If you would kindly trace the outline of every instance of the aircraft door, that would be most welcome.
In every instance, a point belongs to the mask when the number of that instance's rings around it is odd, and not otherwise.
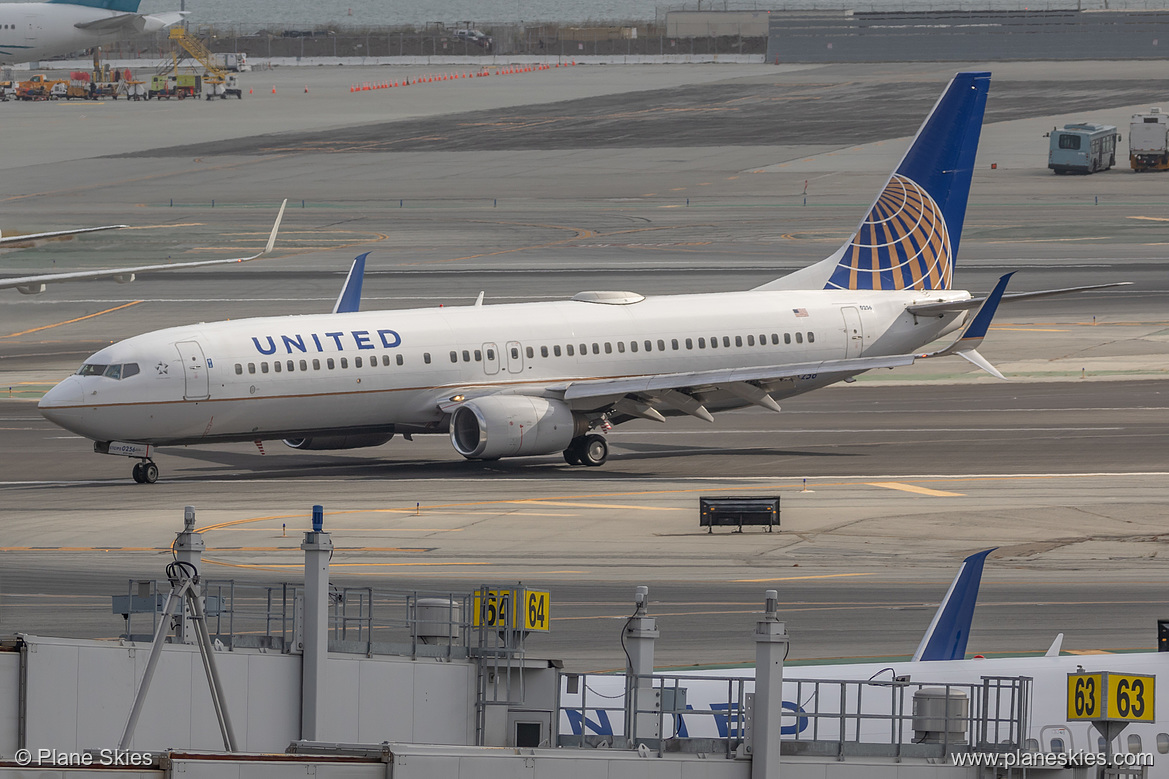
[[[864,337],[862,321],[858,309],[854,307],[842,307],[841,311],[843,316],[846,342],[845,359],[861,356],[864,348]]]
[[[182,360],[185,383],[184,400],[201,400],[209,397],[209,381],[206,362],[201,348],[196,341],[176,342],[176,347]]]
[[[27,15],[25,21],[24,41],[29,42],[34,42],[37,38],[37,16],[33,15]]]
[[[508,371],[512,373],[521,373],[523,370],[523,346],[517,341],[509,341],[507,344],[507,363]]]
[[[483,355],[483,364],[484,372],[488,375],[493,375],[499,372],[499,358],[498,349],[495,343],[486,343],[482,345]]]

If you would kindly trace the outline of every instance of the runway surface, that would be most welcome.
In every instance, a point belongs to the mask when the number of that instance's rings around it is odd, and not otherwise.
[[[277,443],[164,449],[157,458],[164,479],[149,488],[131,483],[128,460],[93,454],[89,443],[53,427],[36,414],[35,398],[105,343],[145,331],[195,321],[329,310],[353,255],[371,249],[365,308],[469,304],[484,289],[487,303],[566,298],[583,289],[631,289],[648,295],[750,288],[827,255],[848,236],[947,78],[930,66],[828,67],[711,66],[582,68],[352,95],[345,84],[382,74],[308,68],[250,75],[258,94],[230,104],[6,105],[0,227],[9,232],[124,221],[135,228],[0,253],[3,273],[238,256],[262,244],[281,197],[292,200],[275,256],[246,266],[145,276],[132,284],[64,284],[36,297],[0,295],[0,428],[4,446],[0,492],[0,630],[114,637],[123,627],[106,599],[137,578],[159,578],[185,504],[196,504],[208,547],[207,574],[255,586],[299,578],[299,541],[312,503],[324,503],[337,547],[333,579],[343,585],[466,591],[485,583],[523,582],[553,591],[554,630],[530,646],[579,670],[620,666],[618,636],[636,584],[647,583],[664,633],[657,652],[661,664],[732,662],[752,657],[751,633],[766,588],[779,588],[796,658],[910,654],[963,556],[994,545],[970,649],[977,652],[1042,651],[1064,630],[1068,650],[1151,647],[1166,605],[1165,524],[1169,467],[1169,289],[1164,282],[1169,204],[1163,178],[1119,169],[1088,177],[1054,177],[1045,169],[1046,130],[1082,118],[1121,125],[1153,99],[1169,65],[1146,63],[1138,79],[1119,63],[1014,63],[996,72],[956,275],[961,286],[984,292],[1011,269],[1017,291],[1121,281],[1132,287],[1004,307],[982,351],[1012,379],[1001,384],[959,360],[929,361],[788,401],[782,413],[732,412],[710,425],[694,420],[631,424],[612,431],[612,458],[603,469],[568,468],[558,456],[475,464],[460,460],[442,435],[344,452],[295,452]],[[700,494],[780,494],[784,517],[778,533],[706,534],[696,522]]]

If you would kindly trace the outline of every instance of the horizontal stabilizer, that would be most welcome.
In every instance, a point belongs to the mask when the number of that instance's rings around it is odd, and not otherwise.
[[[978,308],[987,300],[987,296],[962,300],[917,304],[906,307],[906,311],[916,316],[933,316]],[[1015,293],[1002,296],[1002,302],[1006,303],[1088,291],[1126,286],[1130,286],[1134,282],[1116,282],[1112,283],[1031,292]]]
[[[333,309],[333,313],[352,313],[360,310],[361,296],[365,265],[368,251],[356,257],[349,272],[344,285]]]
[[[913,661],[955,660],[964,658],[985,560],[993,548],[972,555],[966,558],[926,632],[913,657]]]

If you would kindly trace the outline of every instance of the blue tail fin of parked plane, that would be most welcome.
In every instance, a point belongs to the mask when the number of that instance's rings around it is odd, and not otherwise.
[[[76,5],[109,10],[124,13],[137,13],[141,0],[47,0],[50,3]]]
[[[912,660],[954,660],[964,659],[985,559],[995,549],[987,549],[966,558],[916,651]]]
[[[359,311],[360,307],[365,265],[368,251],[356,257],[347,276],[345,283],[333,309],[333,313],[350,313]]]
[[[768,284],[760,289],[807,289],[898,290],[907,289],[934,290],[951,288],[955,258],[957,254],[990,81],[988,72],[958,72],[927,117],[910,146],[855,233],[841,248],[826,260]]]

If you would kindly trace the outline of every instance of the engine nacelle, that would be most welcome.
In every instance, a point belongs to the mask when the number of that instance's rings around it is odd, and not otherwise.
[[[469,400],[456,408],[450,416],[450,437],[455,450],[468,459],[497,459],[503,457],[547,454],[563,451],[573,438],[586,432],[589,424],[584,417],[574,415],[566,402],[519,395],[500,395]]]
[[[379,446],[388,442],[393,438],[393,433],[389,434],[361,434],[326,436],[318,436],[295,439],[284,439],[283,443],[291,448],[301,450],[341,450]]]

